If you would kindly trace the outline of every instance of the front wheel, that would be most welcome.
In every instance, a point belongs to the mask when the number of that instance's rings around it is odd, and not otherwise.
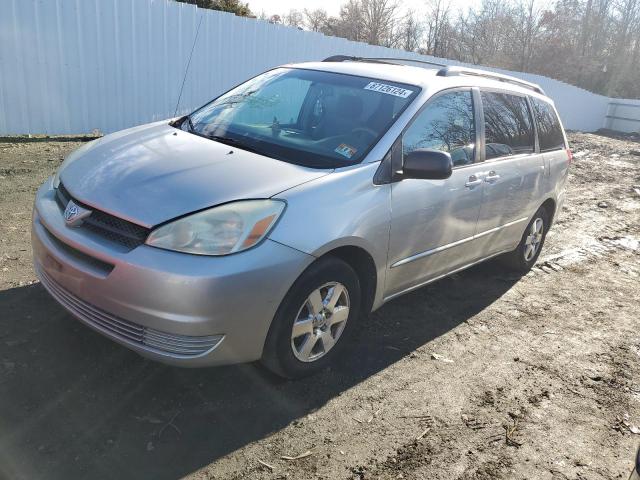
[[[310,375],[324,368],[334,361],[343,351],[359,317],[361,296],[358,276],[348,264],[338,258],[328,257],[316,261],[298,278],[283,300],[274,318],[266,339],[262,361],[264,365],[275,373],[286,378],[297,378]]]
[[[512,270],[523,274],[528,272],[532,268],[539,256],[543,246],[549,226],[549,214],[545,208],[541,207],[534,215],[524,232],[518,247],[513,251],[501,256],[502,263]]]

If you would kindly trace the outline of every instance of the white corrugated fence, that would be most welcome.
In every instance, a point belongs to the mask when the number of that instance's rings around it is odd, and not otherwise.
[[[609,103],[609,107],[607,113],[605,123],[605,128],[618,131],[627,132],[640,132],[640,100],[634,100],[612,99]]]
[[[192,56],[185,82],[178,113],[189,111],[255,74],[284,63],[322,59],[335,54],[385,57],[408,57],[429,60],[433,58],[304,31],[166,0],[0,0],[0,135],[23,134],[72,134],[89,132],[95,129],[105,133],[148,122],[173,116],[191,52]],[[540,84],[555,101],[567,128],[592,131],[604,126],[611,99],[546,77],[514,72],[504,72]]]

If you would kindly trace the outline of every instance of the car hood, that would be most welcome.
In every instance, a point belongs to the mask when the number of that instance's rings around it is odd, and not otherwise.
[[[82,147],[70,155],[61,168],[60,179],[72,196],[81,202],[111,214],[146,227],[151,227],[186,214],[233,200],[267,198],[290,188],[328,174],[331,170],[320,170],[295,165],[232,147],[173,128],[166,121],[134,128],[106,136]]]

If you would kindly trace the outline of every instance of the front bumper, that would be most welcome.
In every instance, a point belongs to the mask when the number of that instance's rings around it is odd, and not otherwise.
[[[32,245],[35,271],[51,295],[77,318],[99,332],[147,357],[170,364],[186,366],[208,366],[252,361],[260,358],[269,326],[282,299],[299,274],[315,259],[311,256],[267,239],[260,245],[245,252],[223,257],[196,256],[163,250],[143,245],[127,252],[108,240],[86,230],[65,226],[50,179],[37,191],[32,224]]]

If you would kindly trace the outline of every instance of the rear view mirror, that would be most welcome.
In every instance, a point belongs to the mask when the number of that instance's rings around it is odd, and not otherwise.
[[[445,179],[450,177],[452,173],[453,162],[449,153],[444,151],[428,149],[415,149],[404,157],[403,174],[403,178],[420,179]]]

